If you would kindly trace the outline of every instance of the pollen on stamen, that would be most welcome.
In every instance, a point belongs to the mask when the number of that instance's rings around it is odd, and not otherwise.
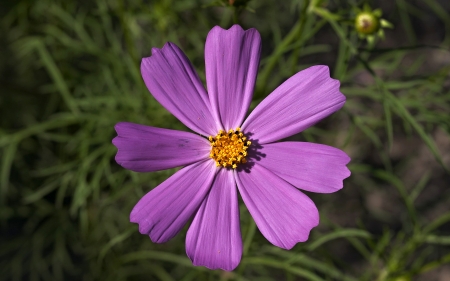
[[[239,164],[247,162],[246,158],[248,148],[251,144],[251,142],[247,141],[247,137],[241,132],[241,128],[237,127],[236,130],[231,129],[227,132],[220,130],[215,137],[209,135],[208,139],[211,145],[211,151],[209,156],[216,162],[216,166],[220,167],[236,169]]]

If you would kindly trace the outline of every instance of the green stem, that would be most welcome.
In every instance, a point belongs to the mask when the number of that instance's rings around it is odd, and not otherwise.
[[[292,57],[292,73],[295,73],[297,70],[297,64],[300,52],[301,46],[300,44],[298,47],[294,49],[294,53]],[[305,2],[300,12],[301,16],[300,20],[301,20],[302,29],[304,29],[305,24],[307,19],[306,14],[308,6],[308,4],[309,3]]]
[[[269,58],[267,63],[260,73],[259,77],[260,83],[257,88],[257,93],[264,92],[265,89],[270,76],[273,70],[278,62],[280,58],[284,53],[286,48],[288,48],[293,42],[299,38],[302,33],[303,29],[305,25],[307,14],[307,8],[309,4],[309,0],[307,0],[301,13],[300,18],[287,35],[277,47]]]

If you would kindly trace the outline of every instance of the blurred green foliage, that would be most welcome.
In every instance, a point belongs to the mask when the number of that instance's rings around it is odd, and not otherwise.
[[[450,194],[449,190],[450,112],[450,8],[447,1],[433,0],[370,2],[371,7],[383,9],[385,18],[394,24],[395,30],[386,30],[386,40],[369,45],[359,39],[354,27],[354,10],[367,2],[330,0],[250,1],[243,9],[213,1],[139,0],[106,0],[84,1],[52,0],[18,0],[1,3],[0,102],[0,274],[2,280],[343,280],[439,280],[439,269],[450,265]],[[161,47],[169,40],[184,49],[204,81],[203,47],[207,33],[215,25],[229,27],[235,22],[259,29],[263,39],[263,55],[252,108],[288,77],[310,65],[327,63],[331,68],[333,77],[341,80],[341,90],[348,97],[344,109],[292,139],[324,143],[338,147],[350,153],[352,176],[344,182],[344,189],[336,194],[309,194],[316,202],[321,214],[321,225],[312,231],[310,240],[287,252],[272,246],[259,233],[245,207],[241,203],[241,224],[245,249],[241,265],[233,272],[214,271],[192,266],[184,251],[185,230],[169,243],[158,245],[138,233],[137,226],[129,222],[129,212],[140,197],[171,175],[173,171],[142,174],[130,172],[117,165],[114,160],[116,150],[112,143],[115,122],[124,121],[183,130],[187,129],[152,98],[141,79],[139,70],[140,58],[150,55],[151,47]]]

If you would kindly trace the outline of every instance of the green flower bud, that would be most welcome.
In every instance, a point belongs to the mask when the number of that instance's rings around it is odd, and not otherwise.
[[[365,35],[370,35],[374,34],[379,31],[380,26],[380,22],[379,18],[374,15],[373,13],[363,11],[365,12],[361,12],[356,16],[355,21],[355,27],[358,32]]]
[[[373,47],[376,42],[376,38],[384,39],[384,32],[383,28],[393,28],[392,24],[386,20],[382,18],[382,11],[379,9],[372,10],[370,6],[367,4],[362,7],[362,9],[356,8],[355,9],[354,27],[360,39],[366,39],[369,45]]]

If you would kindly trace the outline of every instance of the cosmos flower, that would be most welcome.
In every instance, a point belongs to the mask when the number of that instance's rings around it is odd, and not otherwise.
[[[258,31],[254,29],[244,31],[238,24],[227,30],[215,26],[208,34],[205,47],[205,57],[207,92],[189,60],[175,44],[169,42],[161,49],[153,48],[151,57],[142,59],[141,73],[147,87],[157,101],[195,133],[165,129],[124,122],[119,123],[115,126],[118,136],[112,141],[118,149],[116,162],[127,169],[138,172],[150,172],[182,166],[184,167],[145,195],[131,211],[130,221],[139,224],[140,233],[148,235],[154,243],[163,243],[174,237],[192,217],[193,219],[186,236],[186,251],[193,264],[215,269],[233,270],[239,263],[242,255],[242,241],[239,222],[238,191],[263,236],[274,245],[286,249],[291,249],[296,243],[306,241],[312,228],[319,224],[318,210],[312,200],[298,189],[320,193],[331,193],[343,188],[343,179],[351,175],[346,166],[350,159],[343,151],[329,146],[305,142],[279,141],[302,131],[341,108],[345,102],[345,98],[339,91],[339,81],[330,78],[328,66],[313,66],[297,73],[278,87],[252,111],[250,115],[245,119],[252,97],[260,59],[261,41]]]

